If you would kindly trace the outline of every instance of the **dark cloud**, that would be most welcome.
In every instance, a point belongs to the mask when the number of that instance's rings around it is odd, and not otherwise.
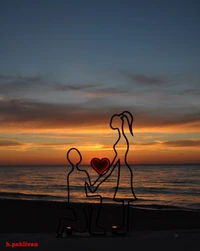
[[[146,142],[144,143],[133,143],[133,145],[138,145],[145,146],[152,145],[156,145],[158,143],[156,142]]]
[[[173,96],[173,94],[178,95],[187,95],[185,96],[190,95],[195,96],[200,95],[200,87],[198,88],[190,88],[182,90],[180,90],[176,92],[172,93]]]
[[[122,70],[121,69],[120,74],[124,77],[132,84],[138,83],[140,84],[154,86],[159,86],[164,84],[167,83],[167,80],[162,77],[156,77],[150,76],[143,74],[138,74],[132,73],[128,71],[124,70]]]
[[[35,91],[42,90],[46,92],[47,91],[70,91],[68,90],[76,91],[83,90],[85,89],[94,87],[94,85],[93,84],[73,85],[67,85],[55,80],[50,80],[46,79],[43,77],[33,77],[17,76],[19,77],[6,76],[0,75],[0,93],[3,94],[7,94],[12,93],[12,94],[20,92],[28,92],[31,90]]]
[[[60,91],[64,92],[71,91],[80,91],[86,94],[92,95],[103,96],[112,95],[121,93],[125,92],[121,89],[123,88],[113,87],[108,87],[101,83],[96,83],[69,84],[65,83],[65,84],[55,80],[48,80],[42,77],[24,77],[20,76],[16,77],[0,75],[0,93],[6,95],[12,94],[12,96],[18,93],[30,93],[30,91],[36,92],[41,91],[39,92],[43,91],[44,93],[49,92],[56,92]]]
[[[139,143],[134,143],[131,145],[140,146],[147,146],[156,145],[160,145],[168,147],[199,147],[200,145],[200,140],[179,140],[177,141],[170,141],[160,142],[160,143],[155,141],[151,142]]]
[[[39,144],[42,146],[62,146],[74,144],[74,142],[69,142],[67,143],[47,143]]]
[[[55,127],[60,128],[58,127],[77,126],[84,126],[102,124],[104,121],[103,116],[105,116],[106,112],[97,112],[92,109],[91,110],[82,108],[78,105],[50,104],[39,102],[27,101],[15,99],[0,100],[0,118],[1,126],[19,126],[33,128],[47,127],[51,128]]]
[[[115,84],[114,87],[106,85],[108,84],[106,80],[97,80],[91,83],[63,83],[60,81],[55,80],[51,80],[41,76],[29,77],[31,76],[12,76],[0,75],[0,95],[10,96],[19,98],[19,93],[21,96],[25,93],[30,94],[33,92],[41,92],[45,95],[50,92],[62,92],[75,91],[81,92],[90,96],[102,97],[113,96],[124,94],[129,94],[137,96],[138,94],[142,95],[146,95],[148,91],[154,91],[158,92],[160,86],[163,92],[163,87],[167,87],[162,95],[162,91],[160,94],[164,99],[172,95],[191,95],[195,96],[199,95],[200,89],[191,87],[185,89],[180,85],[177,91],[177,83],[169,83],[166,77],[150,76],[145,74],[141,74],[133,73],[129,71],[125,70],[120,70],[114,75],[113,73],[113,79],[117,78],[116,83],[119,83],[119,79],[122,77],[126,79],[122,81],[123,84]],[[134,92],[131,87],[135,87]],[[175,88],[168,88],[169,87],[176,87]]]
[[[200,123],[200,113],[196,111],[188,113],[174,114],[170,111],[162,113],[162,110],[158,113],[149,112],[143,108],[135,106],[124,107],[121,105],[110,106],[103,103],[99,103],[95,106],[95,98],[92,106],[86,108],[84,104],[80,105],[51,104],[39,102],[21,100],[17,99],[0,99],[0,121],[1,127],[8,128],[25,128],[29,129],[38,128],[64,128],[71,127],[77,128],[86,127],[96,127],[101,126],[105,128],[108,128],[111,116],[116,113],[120,113],[124,110],[128,110],[134,115],[134,121],[133,128],[145,128],[154,127],[159,128],[176,125],[177,126],[192,123]]]
[[[10,141],[0,141],[0,147],[4,147],[7,146],[5,147],[14,146],[20,146],[24,145],[18,142]]]
[[[0,75],[0,93],[3,94],[19,92],[24,91],[28,91],[32,88],[36,88],[39,87],[44,84],[44,82],[43,78],[38,76],[34,77],[32,77],[16,76],[18,77]]]
[[[68,90],[78,91],[86,89],[94,88],[96,86],[92,84],[74,85],[75,86],[71,85],[58,84],[56,85],[51,89],[54,91],[70,91]]]
[[[173,147],[195,147],[200,146],[200,140],[181,140],[177,141],[167,141],[161,144]]]

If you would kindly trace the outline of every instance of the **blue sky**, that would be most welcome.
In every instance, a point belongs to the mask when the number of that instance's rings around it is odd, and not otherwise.
[[[6,74],[36,75],[41,74],[61,79],[75,79],[73,75],[77,65],[84,65],[94,71],[109,69],[126,69],[148,74],[174,74],[198,70],[199,42],[200,38],[199,29],[200,18],[198,14],[200,9],[199,1],[30,1],[7,1],[1,1],[0,15],[1,45],[0,51],[1,55],[0,64],[2,71]]]
[[[9,133],[5,128],[16,127],[15,135],[19,128],[27,129],[31,123],[31,128],[62,128],[82,125],[88,127],[97,125],[106,126],[113,113],[129,110],[133,113],[137,129],[164,126],[173,126],[174,133],[179,131],[180,126],[183,134],[179,140],[188,140],[188,133],[192,133],[196,140],[200,140],[200,103],[199,99],[200,89],[200,5],[199,1],[114,1],[43,1],[1,0],[0,5],[0,107],[2,140],[6,138]],[[171,136],[167,135],[165,139],[172,141]]]

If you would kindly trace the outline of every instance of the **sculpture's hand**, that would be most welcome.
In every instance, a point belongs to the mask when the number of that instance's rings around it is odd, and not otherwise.
[[[91,185],[91,186],[86,182],[85,181],[86,194],[89,190],[90,193],[93,193],[95,189],[95,187]]]
[[[102,174],[98,178],[93,184],[94,189],[93,191],[95,192],[97,188],[98,188],[100,184],[104,182],[112,173],[116,166],[119,161],[119,160],[115,162],[114,160],[113,162],[107,170]]]

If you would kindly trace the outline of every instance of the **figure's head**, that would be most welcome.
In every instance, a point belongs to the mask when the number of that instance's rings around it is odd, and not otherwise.
[[[82,158],[81,154],[78,149],[74,148],[72,148],[68,150],[67,155],[67,157],[66,155],[68,161],[69,161],[71,165],[76,166],[80,164],[82,160]]]
[[[115,130],[120,128],[122,124],[122,121],[119,115],[117,114],[116,114],[112,116],[110,122],[110,127]]]
[[[116,114],[111,117],[110,123],[110,127],[115,130],[118,129],[119,131],[120,127],[123,131],[123,125],[125,117],[126,119],[127,120],[130,132],[132,135],[133,136],[132,128],[133,118],[132,114],[130,112],[126,111],[125,111],[120,114]]]

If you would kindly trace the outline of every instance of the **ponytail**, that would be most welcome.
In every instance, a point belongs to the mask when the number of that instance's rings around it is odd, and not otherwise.
[[[126,111],[124,111],[124,113],[123,111],[121,115],[120,113],[120,116],[121,120],[124,116],[127,120],[128,124],[131,135],[134,136],[132,131],[132,127],[133,121],[134,120],[132,114],[130,112]]]

